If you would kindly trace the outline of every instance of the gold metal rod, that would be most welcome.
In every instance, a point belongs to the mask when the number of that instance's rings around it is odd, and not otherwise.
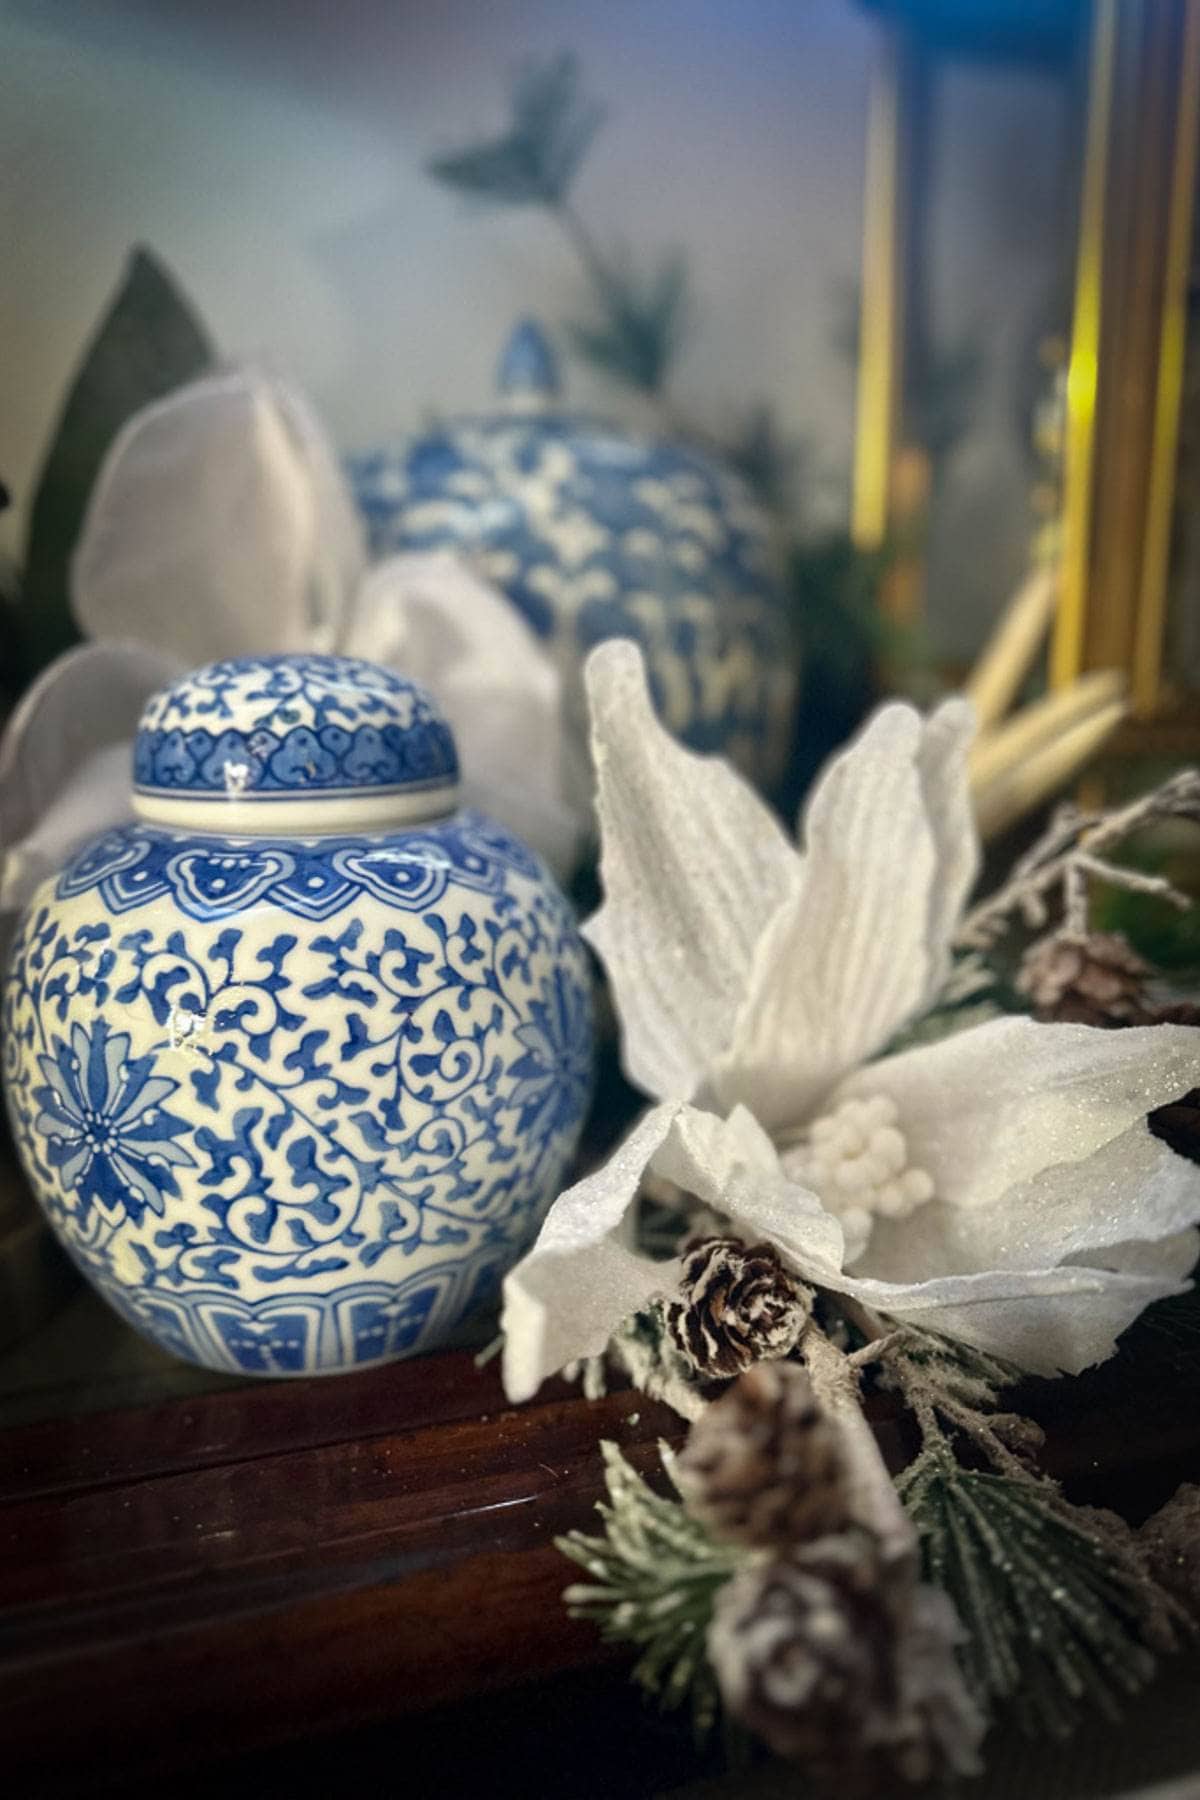
[[[1084,769],[1127,716],[1128,704],[1121,699],[1086,716],[993,782],[972,791],[976,822],[983,838],[994,837],[1068,785]]]
[[[1166,617],[1171,538],[1175,498],[1176,467],[1187,330],[1187,290],[1195,203],[1198,141],[1200,137],[1200,0],[1186,0],[1172,163],[1153,436],[1133,652],[1132,709],[1134,717],[1151,717],[1159,705]]]
[[[894,28],[882,36],[871,86],[866,155],[853,492],[851,530],[856,546],[867,551],[879,548],[887,535],[899,381],[903,299],[899,215],[902,145],[900,43]]]
[[[981,789],[1008,776],[1020,764],[1088,717],[1098,713],[1125,699],[1128,679],[1120,669],[1089,672],[1065,688],[1049,694],[1019,711],[1015,716],[977,738],[970,755],[969,769],[972,785]]]
[[[1084,159],[1071,346],[1068,368],[1063,517],[1063,559],[1058,613],[1049,667],[1052,685],[1061,687],[1072,681],[1082,668],[1091,556],[1092,491],[1101,319],[1105,208],[1113,98],[1117,26],[1117,0],[1094,0],[1090,54]]]
[[[1059,571],[1053,566],[1041,566],[1030,572],[1004,609],[965,686],[965,695],[973,702],[980,731],[995,725],[1008,711],[1042,646],[1054,615]]]

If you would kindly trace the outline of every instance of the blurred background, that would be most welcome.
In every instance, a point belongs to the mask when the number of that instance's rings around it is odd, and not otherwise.
[[[1138,689],[1131,710],[1143,720],[1181,712],[1160,679],[1168,662],[1187,696],[1200,674],[1195,535],[1175,503],[1176,476],[1194,483],[1182,347],[1194,316],[1190,237],[1195,185],[1195,23],[1186,0],[741,0],[617,0],[603,8],[566,0],[319,5],[225,0],[4,0],[0,7],[0,332],[4,372],[0,472],[11,499],[0,532],[10,591],[26,558],[33,502],[69,382],[136,245],[154,254],[223,359],[264,358],[307,390],[341,451],[362,452],[437,418],[489,407],[499,354],[516,320],[534,317],[562,350],[596,301],[595,248],[653,334],[651,379],[596,354],[568,354],[568,402],[632,427],[714,441],[751,476],[803,559],[792,580],[813,678],[832,631],[835,661],[881,620],[885,686],[958,682],[1035,560],[1056,558],[1067,530],[1063,607],[1051,682],[1118,665]],[[571,219],[454,177],[455,154],[505,139],[524,79],[558,70],[587,128],[569,184]],[[59,642],[51,631],[38,654],[11,652],[10,693]]]
[[[602,8],[571,0],[348,1],[344,5],[126,0],[5,0],[0,7],[0,331],[4,370],[0,470],[14,497],[0,541],[18,557],[34,482],[70,374],[135,242],[150,246],[172,271],[225,355],[267,355],[307,388],[343,449],[367,448],[430,413],[477,409],[489,401],[498,353],[513,321],[531,312],[551,328],[587,309],[586,279],[571,245],[539,208],[488,209],[430,179],[430,159],[504,126],[512,77],[525,65],[571,51],[606,117],[574,185],[574,202],[598,240],[648,268],[673,251],[686,257],[689,306],[670,382],[672,408],[702,429],[725,429],[768,401],[780,440],[791,449],[784,498],[807,533],[846,525],[851,517],[855,426],[855,359],[872,86],[887,21],[850,0],[617,0]],[[1027,563],[1030,535],[1029,401],[1040,380],[1039,340],[1069,325],[1071,222],[1077,199],[1077,8],[1028,4],[1007,11],[1052,23],[1014,46],[998,40],[992,5],[955,8],[979,16],[981,42],[936,60],[921,219],[932,434],[939,440],[938,505],[929,548],[928,630],[939,657],[969,661]],[[642,426],[651,407],[578,358],[567,379],[571,399]]]
[[[700,748],[726,750],[790,812],[817,766],[883,690],[927,700],[966,683],[982,714],[976,797],[985,836],[1001,835],[1081,776],[1093,800],[1200,750],[1200,580],[1196,206],[1200,23],[1196,0],[662,0],[297,4],[292,0],[0,0],[0,483],[0,683],[8,706],[79,632],[68,573],[91,490],[123,419],[214,363],[265,362],[306,392],[351,475],[374,553],[449,544],[511,598],[558,660],[579,734],[578,665],[589,643],[618,629],[641,635],[667,721]],[[611,517],[599,500],[556,497],[562,571],[527,580],[538,545],[464,521],[438,471],[464,454],[455,421],[510,415],[516,411],[607,420],[615,437],[562,436],[582,464],[629,443],[687,512],[692,452],[751,490],[757,523],[722,489],[706,489],[707,524],[677,558],[679,519],[651,519],[657,549],[635,547],[647,517],[632,484]],[[535,473],[504,505],[534,520],[549,433],[503,440]],[[436,531],[415,518],[431,495],[442,509]],[[612,542],[591,560],[581,547],[597,527]]]

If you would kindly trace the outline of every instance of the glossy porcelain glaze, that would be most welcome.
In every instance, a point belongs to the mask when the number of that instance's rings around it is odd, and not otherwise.
[[[779,773],[788,748],[796,683],[795,651],[764,514],[739,476],[720,460],[696,449],[628,432],[562,409],[553,352],[537,326],[525,321],[511,338],[500,367],[501,406],[495,413],[447,421],[428,433],[353,459],[348,467],[374,553],[454,548],[506,593],[558,657],[582,733],[577,677],[588,649],[610,636],[633,637],[643,645],[658,705],[667,725],[695,749],[729,754],[750,776],[767,783]]]
[[[14,946],[4,1012],[6,1086],[14,1137],[39,1202],[76,1263],[124,1316],[170,1351],[213,1368],[275,1375],[344,1369],[433,1347],[495,1290],[561,1184],[589,1098],[592,1050],[588,966],[568,907],[535,857],[493,821],[455,808],[457,765],[451,733],[425,690],[372,665],[325,657],[276,657],[214,664],[149,702],[135,752],[137,821],[91,842],[32,897]]]

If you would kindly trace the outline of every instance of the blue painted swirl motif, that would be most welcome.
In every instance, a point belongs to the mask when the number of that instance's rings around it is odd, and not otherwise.
[[[541,880],[540,865],[525,847],[483,816],[463,809],[449,823],[362,838],[236,840],[207,835],[190,838],[151,824],[115,828],[81,849],[56,880],[56,898],[73,899],[97,890],[108,912],[118,916],[167,896],[188,918],[205,921],[232,917],[258,903],[268,903],[301,920],[323,921],[367,894],[401,910],[416,911],[439,899],[450,885],[494,896],[501,894],[512,875]]]
[[[471,1309],[490,1298],[561,1184],[587,1104],[591,1077],[590,985],[585,955],[565,904],[527,851],[492,822],[468,816],[386,838],[246,843],[130,825],[86,849],[36,895],[19,931],[5,1001],[6,1090],[15,1139],[45,1210],[74,1259],[124,1316],[171,1351],[209,1366],[260,1373],[299,1373],[376,1361],[439,1341]]]
[[[641,642],[660,711],[671,729],[699,751],[725,750],[757,779],[771,779],[786,753],[795,683],[795,656],[784,595],[774,574],[767,523],[741,479],[713,459],[687,449],[622,435],[590,420],[554,414],[519,418],[501,415],[453,421],[433,435],[350,459],[348,469],[374,554],[454,547],[508,595],[538,635],[566,649],[577,666],[595,643],[617,635]]]
[[[214,663],[154,697],[146,706],[134,749],[134,780],[141,790],[173,794],[266,795],[390,788],[418,789],[453,784],[458,778],[457,754],[449,727],[423,686],[392,672],[348,658],[315,655],[232,659]]]

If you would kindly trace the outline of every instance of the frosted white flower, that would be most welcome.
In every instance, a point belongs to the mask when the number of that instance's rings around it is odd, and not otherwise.
[[[887,704],[821,778],[808,805],[799,853],[767,809],[726,765],[686,753],[655,722],[637,649],[618,642],[594,650],[587,669],[603,848],[604,904],[587,929],[612,982],[629,1076],[658,1101],[608,1163],[557,1200],[533,1249],[506,1281],[506,1387],[521,1399],[570,1359],[599,1353],[620,1321],[677,1280],[677,1265],[648,1262],[629,1245],[633,1203],[647,1171],[725,1211],[748,1236],[772,1239],[800,1275],[889,1315],[945,1332],[1037,1372],[1077,1371],[1112,1353],[1117,1336],[1151,1300],[1179,1291],[1196,1258],[1200,1171],[1150,1134],[1145,1115],[1200,1083],[1200,1032],[1170,1025],[1111,1032],[1008,1016],[894,1055],[886,1047],[940,992],[978,857],[965,777],[971,709],[951,700],[925,722],[909,705]]]
[[[0,758],[0,909],[8,911],[85,836],[130,815],[130,741],[143,702],[154,689],[191,665],[249,653],[295,650],[340,652],[396,665],[435,690],[457,735],[466,801],[501,817],[563,872],[571,867],[589,821],[569,803],[560,673],[533,634],[504,597],[451,554],[398,556],[368,571],[359,519],[334,453],[306,400],[284,380],[248,366],[208,375],[140,411],[124,426],[106,457],[88,508],[72,570],[72,599],[77,621],[93,645],[62,657],[46,671],[10,726]]]

